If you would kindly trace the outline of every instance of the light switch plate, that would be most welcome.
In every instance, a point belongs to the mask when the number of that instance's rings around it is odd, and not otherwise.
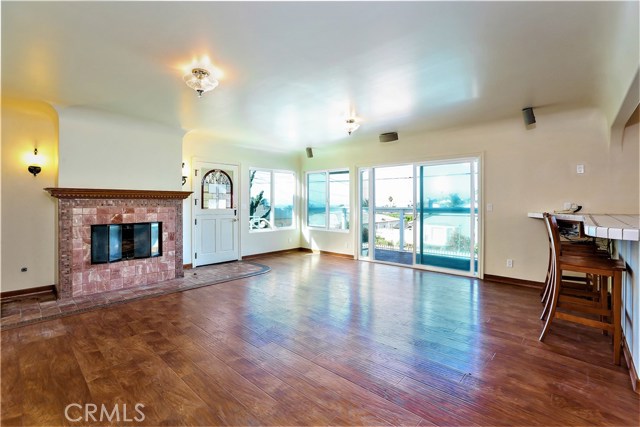
[[[578,174],[584,174],[585,170],[585,168],[583,164],[578,164],[576,170]]]

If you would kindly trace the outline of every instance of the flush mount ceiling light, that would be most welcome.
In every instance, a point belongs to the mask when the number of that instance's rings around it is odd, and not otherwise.
[[[212,75],[210,71],[204,68],[196,67],[191,69],[191,72],[185,75],[184,78],[185,82],[189,87],[193,89],[198,93],[198,97],[202,97],[203,93],[210,91],[214,89],[218,86],[219,82]]]
[[[351,118],[346,120],[346,129],[349,135],[350,135],[361,126],[355,122],[357,121],[353,118]]]

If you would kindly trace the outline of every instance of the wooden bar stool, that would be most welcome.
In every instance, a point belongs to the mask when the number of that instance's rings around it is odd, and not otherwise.
[[[570,321],[613,333],[613,360],[616,365],[620,365],[621,343],[621,299],[622,273],[625,269],[625,263],[621,260],[614,260],[591,254],[578,254],[562,255],[559,233],[556,220],[553,216],[545,214],[545,221],[552,243],[552,265],[550,296],[548,314],[539,341],[543,340],[555,318]],[[601,287],[599,294],[603,295],[603,289],[608,289],[607,280],[611,279],[611,305],[607,298],[574,298],[560,296],[563,272],[584,273],[598,278]],[[558,307],[567,311],[558,311]]]
[[[599,298],[597,278],[590,275],[578,276],[562,275],[562,282],[561,293],[578,297],[584,297]],[[560,243],[561,255],[592,255],[604,258],[610,258],[608,251],[598,249],[594,240],[588,241],[564,241],[560,238]],[[554,265],[554,261],[552,257],[552,237],[548,230],[549,248],[549,257],[547,273],[545,280],[545,285],[541,293],[541,302],[545,305],[539,319],[543,320],[546,318],[550,305],[550,292],[552,288],[552,282]],[[544,213],[545,224],[550,214]]]

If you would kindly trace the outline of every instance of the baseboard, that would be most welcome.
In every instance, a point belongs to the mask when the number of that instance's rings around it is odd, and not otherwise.
[[[307,251],[303,248],[291,248],[293,249],[288,249],[268,252],[256,254],[248,255],[242,257],[242,260],[249,260],[268,256],[281,255],[289,253],[301,252],[305,252]]]
[[[193,267],[191,263],[187,264],[184,264],[183,266],[183,270],[188,270],[193,268]]]
[[[326,251],[319,251],[320,254],[325,255],[334,256],[353,260],[355,258],[353,255],[347,254],[338,253]]]
[[[299,248],[290,249],[256,254],[241,257],[244,260],[248,260],[268,256],[279,255],[289,253],[299,252],[320,254],[325,255],[334,256],[353,260],[354,256],[353,255],[337,253],[333,252],[317,250],[313,250],[308,248],[299,247]]]
[[[485,274],[484,279],[485,281],[489,281],[507,284],[528,287],[532,288],[541,289],[545,286],[543,282],[539,282],[520,279],[501,276]]]
[[[622,338],[623,352],[626,363],[628,368],[633,390],[640,395],[640,378],[638,377],[638,373],[635,368],[625,337],[623,336]]]
[[[319,254],[323,255],[334,256],[342,258],[350,259],[352,260],[356,258],[353,255],[340,253],[333,252],[320,250],[316,250],[307,248],[300,248],[300,250],[309,253]]]
[[[55,285],[46,285],[48,286],[43,286],[19,290],[12,291],[0,292],[0,300],[4,302],[8,300],[17,299],[28,297],[39,297],[44,296],[51,295],[55,298],[57,297],[57,293]]]

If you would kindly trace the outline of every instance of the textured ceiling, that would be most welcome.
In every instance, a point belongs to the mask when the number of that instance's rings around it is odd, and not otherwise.
[[[638,2],[496,2],[257,2],[2,2],[2,95],[45,100],[59,106],[84,106],[156,121],[187,130],[195,129],[231,143],[281,150],[345,142],[344,121],[348,112],[355,112],[363,124],[353,137],[372,137],[388,130],[409,133],[459,126],[517,115],[523,106],[567,108],[578,105],[599,106],[608,81],[616,78],[616,58],[625,53],[638,65]],[[183,68],[199,55],[207,55],[224,73],[219,87],[200,98],[182,82]],[[636,16],[635,25],[628,26],[629,15]]]

